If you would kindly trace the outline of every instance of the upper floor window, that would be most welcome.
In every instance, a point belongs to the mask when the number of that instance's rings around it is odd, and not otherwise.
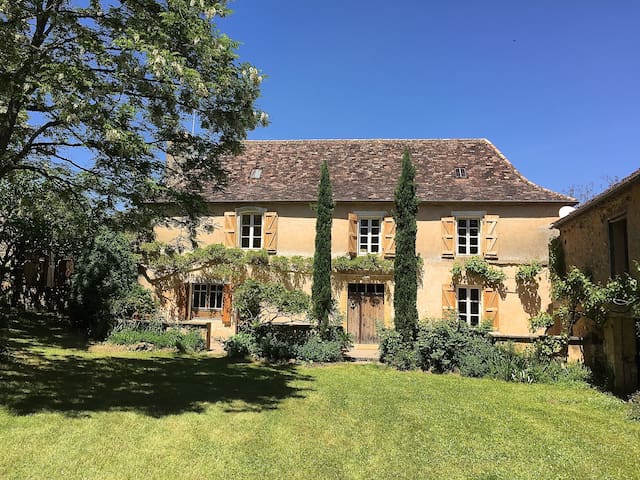
[[[245,213],[240,215],[240,247],[244,249],[262,249],[263,225],[262,226],[263,217],[262,213]]]
[[[628,243],[627,230],[627,221],[626,217],[621,217],[609,222],[609,243],[610,265],[610,272],[612,278],[623,273],[629,273],[629,267]]]
[[[480,219],[476,218],[457,218],[457,254],[462,255],[478,255],[480,252]]]
[[[471,326],[478,326],[480,323],[481,313],[481,302],[480,289],[475,287],[468,287],[458,287],[457,292],[457,302],[459,318],[460,320],[465,322]]]
[[[381,250],[381,220],[380,216],[375,218],[359,218],[358,250],[359,254],[379,253]]]
[[[196,310],[202,309],[209,310],[218,310],[222,309],[223,295],[223,286],[218,284],[193,284],[192,289],[192,308]]]

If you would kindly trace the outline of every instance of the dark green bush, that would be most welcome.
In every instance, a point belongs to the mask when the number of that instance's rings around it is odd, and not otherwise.
[[[344,358],[343,343],[339,340],[324,340],[318,335],[316,334],[309,337],[306,342],[296,348],[296,358],[300,360],[314,362],[335,362],[342,361]]]
[[[395,329],[379,329],[379,335],[380,341],[379,345],[380,357],[380,361],[400,370],[412,370],[418,368],[416,347],[414,343],[404,343],[401,336]]]
[[[429,322],[422,322],[419,326],[416,342],[403,342],[398,332],[383,328],[380,333],[380,343],[381,361],[402,370],[419,368],[437,373],[459,372],[462,376],[477,377],[490,377],[512,382],[537,383],[557,383],[576,382],[583,383],[591,381],[591,371],[581,363],[573,362],[566,363],[557,359],[537,355],[535,350],[517,351],[513,344],[499,345],[494,344],[485,327],[474,328],[456,320],[440,320]]]
[[[246,327],[245,331],[238,334],[225,341],[225,349],[230,357],[242,357],[251,356],[272,361],[296,359],[308,361],[321,361],[325,362],[342,360],[344,351],[351,346],[351,336],[343,332],[341,328],[331,327],[326,332],[324,340],[318,342],[319,336],[318,331],[307,326],[298,326],[282,325],[265,323]]]
[[[102,228],[92,243],[81,255],[75,265],[75,270],[72,280],[72,288],[70,306],[70,315],[75,324],[86,328],[92,338],[103,339],[110,330],[116,320],[115,309],[122,304],[137,283],[137,267],[135,258],[131,250],[129,241],[125,235],[114,232],[106,228]]]
[[[444,373],[458,370],[460,366],[460,356],[470,354],[474,348],[481,354],[480,343],[490,343],[485,329],[469,327],[466,323],[455,320],[440,320],[429,322],[422,322],[419,326],[416,344],[418,366],[424,370],[429,370],[438,373]]]
[[[245,358],[253,355],[257,350],[257,346],[254,337],[249,333],[241,332],[229,338],[223,342],[224,348],[230,358]]]
[[[136,282],[119,297],[113,300],[112,311],[115,318],[120,319],[130,319],[135,317],[142,318],[149,316],[153,317],[158,312],[158,303],[153,297],[152,292]]]

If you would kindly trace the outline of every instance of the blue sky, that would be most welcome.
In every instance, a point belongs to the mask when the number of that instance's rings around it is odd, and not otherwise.
[[[251,139],[346,138],[489,138],[528,179],[561,192],[571,185],[604,184],[606,177],[623,177],[640,167],[637,145],[640,135],[640,1],[623,0],[437,1],[325,0],[319,3],[305,0],[237,0],[230,5],[235,14],[218,22],[220,30],[241,43],[239,59],[253,63],[266,74],[259,106],[270,114],[271,126],[249,133]]]

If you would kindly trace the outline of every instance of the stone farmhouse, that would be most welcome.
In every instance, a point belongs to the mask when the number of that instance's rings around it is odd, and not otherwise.
[[[216,243],[247,250],[266,250],[270,256],[314,256],[315,214],[312,206],[316,200],[321,162],[328,161],[335,203],[332,231],[332,257],[373,255],[381,259],[393,259],[395,253],[394,196],[404,149],[409,149],[416,171],[417,195],[420,202],[417,220],[417,252],[423,262],[418,291],[419,318],[440,318],[457,310],[461,319],[475,326],[483,321],[491,321],[496,336],[524,342],[531,339],[528,320],[534,314],[547,309],[551,302],[548,269],[548,243],[554,232],[550,226],[559,219],[559,208],[576,203],[574,199],[546,189],[527,180],[488,139],[481,139],[413,140],[293,140],[247,141],[242,155],[221,160],[230,177],[225,190],[203,189],[208,211],[202,220],[211,227],[198,232],[197,241],[200,247]],[[393,273],[366,271],[333,272],[333,289],[344,328],[353,334],[357,344],[376,344],[376,324],[393,325]],[[195,270],[172,292],[163,292],[167,316],[183,321],[207,323],[216,335],[224,336],[235,332],[232,280],[213,280]],[[453,278],[452,266],[477,256],[506,273],[506,280],[499,286],[489,286],[473,278]],[[536,260],[546,267],[539,276],[537,292],[522,292],[514,280],[518,266]],[[174,245],[187,234],[178,227],[164,226],[155,228],[157,240]],[[298,285],[310,293],[310,275],[303,276]],[[169,216],[181,214],[168,208]]]

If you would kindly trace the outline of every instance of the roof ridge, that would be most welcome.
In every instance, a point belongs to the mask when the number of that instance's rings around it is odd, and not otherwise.
[[[252,143],[287,142],[319,142],[326,141],[330,142],[353,141],[359,142],[370,141],[488,141],[485,137],[470,137],[468,138],[320,138],[298,139],[247,139],[243,142]]]

